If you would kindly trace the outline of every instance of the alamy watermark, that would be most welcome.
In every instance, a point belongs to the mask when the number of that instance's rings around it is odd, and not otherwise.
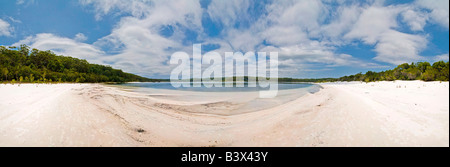
[[[232,87],[236,84],[236,87],[244,87],[246,83],[248,87],[253,87],[270,88],[267,90],[263,90],[259,91],[259,98],[272,98],[276,96],[278,92],[278,52],[271,52],[269,57],[266,52],[259,52],[256,54],[253,52],[247,52],[244,54],[241,52],[225,52],[225,56],[223,58],[218,52],[209,52],[202,55],[201,48],[201,44],[194,44],[193,46],[192,61],[188,53],[184,52],[177,52],[171,55],[170,64],[178,66],[172,70],[170,77],[172,86],[177,88],[181,87],[202,87],[202,83],[206,88],[217,87]],[[203,69],[201,65],[209,65],[207,68]],[[245,67],[247,67],[247,75],[245,75]],[[244,80],[244,76],[247,76],[247,81]]]

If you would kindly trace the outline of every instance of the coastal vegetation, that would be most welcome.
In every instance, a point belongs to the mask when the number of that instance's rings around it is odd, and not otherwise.
[[[124,72],[118,69],[114,69],[109,66],[95,64],[91,64],[84,60],[71,57],[59,56],[51,51],[42,51],[35,49],[30,50],[29,46],[23,45],[19,47],[8,47],[0,46],[0,81],[15,83],[20,83],[24,82],[31,83],[65,82],[86,83],[113,82],[119,83],[124,82],[140,81],[141,82],[148,82],[161,81],[156,79],[151,79]]]
[[[369,71],[364,74],[360,73],[353,75],[345,76],[338,78],[329,78],[307,79],[281,78],[279,78],[278,82],[326,82],[349,81],[357,81],[368,82],[383,81],[406,80],[411,80],[434,81],[449,81],[449,62],[439,61],[432,64],[428,62],[419,62],[410,64],[406,63],[399,65],[395,69],[378,72]]]
[[[368,71],[365,74],[359,73],[355,75],[345,76],[337,79],[337,81],[362,81],[366,82],[381,81],[407,80],[412,80],[435,81],[449,81],[449,62],[439,61],[432,64],[432,66],[429,62],[425,62],[411,63],[412,64],[405,63],[398,66],[392,70],[390,70],[379,72]]]

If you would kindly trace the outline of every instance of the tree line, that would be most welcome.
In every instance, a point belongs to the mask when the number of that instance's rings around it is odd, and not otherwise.
[[[388,70],[380,72],[369,71],[364,74],[360,73],[354,75],[346,76],[338,78],[329,78],[307,79],[283,78],[278,79],[279,82],[326,82],[349,81],[359,81],[368,82],[383,81],[406,80],[412,80],[435,81],[449,81],[449,62],[439,61],[432,64],[432,65],[428,62],[424,62],[410,63],[412,64],[405,63],[398,66],[392,70]]]
[[[407,80],[412,80],[435,81],[449,81],[449,62],[439,61],[432,64],[432,66],[429,62],[425,62],[411,63],[412,64],[405,63],[398,66],[392,70],[390,70],[379,72],[368,71],[365,74],[359,73],[355,75],[345,76],[336,80],[339,81],[362,81],[366,82],[381,81]]]
[[[151,79],[128,73],[126,73],[121,70],[113,68],[109,66],[88,63],[86,60],[63,56],[59,56],[50,51],[43,51],[35,49],[31,49],[26,45],[22,45],[18,48],[14,47],[8,47],[0,46],[0,81],[7,82],[24,82],[31,83],[54,82],[65,82],[88,83],[111,82],[117,82],[117,83],[138,81],[143,82],[149,82],[162,81],[157,79]]]

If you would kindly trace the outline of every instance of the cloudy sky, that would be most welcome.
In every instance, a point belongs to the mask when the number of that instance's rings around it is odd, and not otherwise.
[[[175,0],[59,0],[1,0],[0,5],[0,44],[4,46],[25,44],[43,50],[51,50],[58,54],[85,59],[93,63],[108,65],[129,72],[149,77],[168,78],[173,67],[169,65],[170,56],[177,51],[192,53],[192,44],[201,42],[203,51],[232,52],[239,51],[243,52],[252,51],[279,52],[279,76],[302,78],[335,77],[369,71],[380,71],[392,68],[399,64],[407,62],[449,60],[449,0],[406,0],[398,1],[390,0],[370,1],[350,0]]]

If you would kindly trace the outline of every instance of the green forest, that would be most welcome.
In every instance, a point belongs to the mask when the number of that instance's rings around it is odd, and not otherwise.
[[[439,61],[432,64],[426,62],[410,63],[412,64],[405,63],[398,66],[392,70],[390,70],[379,72],[368,71],[365,74],[359,73],[355,75],[345,76],[336,80],[339,81],[362,81],[366,82],[381,81],[407,80],[412,80],[435,81],[449,81],[449,62]]]
[[[107,66],[88,63],[86,60],[63,56],[59,56],[50,51],[42,51],[35,49],[30,50],[29,46],[23,45],[19,47],[8,47],[0,46],[0,81],[15,83],[38,83],[61,82],[91,83],[108,82],[114,82],[118,83],[135,81],[148,82],[161,81],[156,79],[151,79],[124,72],[120,70]]]

